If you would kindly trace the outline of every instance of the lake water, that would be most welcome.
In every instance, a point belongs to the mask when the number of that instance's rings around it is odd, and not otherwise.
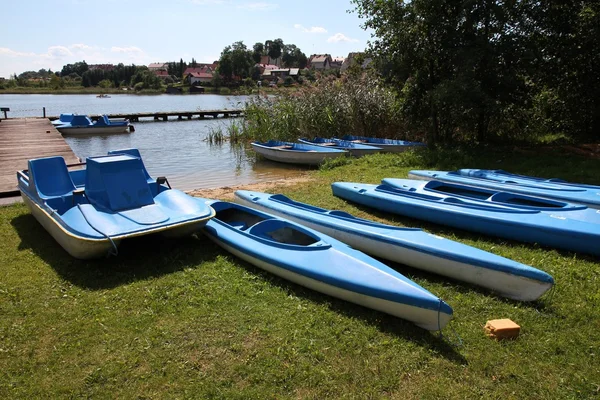
[[[233,151],[229,143],[210,145],[206,140],[207,134],[213,129],[224,128],[237,119],[176,120],[174,116],[169,122],[147,120],[134,123],[135,132],[129,134],[88,136],[84,137],[64,137],[79,158],[106,154],[108,150],[134,147],[139,149],[151,176],[166,176],[173,187],[186,190],[238,185],[297,176],[305,170],[300,167],[271,162],[266,160],[256,160],[252,152],[246,153],[245,149]],[[9,117],[41,117],[45,106],[47,116],[57,116],[61,113],[96,114],[105,114],[129,112],[188,111],[215,109],[238,109],[243,107],[247,96],[224,96],[207,94],[197,95],[146,95],[111,94],[109,98],[98,98],[94,95],[0,95],[0,106],[10,108]]]

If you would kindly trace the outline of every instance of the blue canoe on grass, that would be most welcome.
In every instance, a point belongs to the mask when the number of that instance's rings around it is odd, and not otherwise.
[[[414,170],[409,172],[409,177],[415,179],[429,180],[433,179],[442,181],[451,182],[473,186],[490,188],[552,199],[557,199],[582,204],[593,208],[600,209],[600,186],[567,182],[559,179],[553,179],[539,178],[515,174],[499,170],[465,169],[454,171],[438,171]]]
[[[333,237],[359,250],[375,256],[491,289],[501,295],[515,300],[532,301],[537,299],[553,286],[554,280],[550,275],[540,270],[488,252],[425,232],[420,229],[398,227],[358,218],[341,211],[324,209],[292,200],[281,194],[272,194],[241,190],[235,192],[236,202],[269,213],[288,219]]]
[[[382,185],[337,182],[332,185],[333,193],[337,196],[384,211],[495,236],[574,251],[600,255],[600,212],[583,206],[517,194],[436,181],[427,182],[404,179],[384,179]]]
[[[214,208],[216,216],[205,225],[204,231],[209,238],[232,254],[258,267],[295,283],[319,292],[408,320],[427,330],[438,330],[443,328],[452,317],[452,308],[430,292],[378,261],[330,237],[287,220],[242,205],[221,201],[207,200],[207,204]]]
[[[352,155],[356,157],[377,153],[382,151],[382,149],[378,147],[356,143],[350,141],[338,139],[331,139],[315,137],[311,139],[305,138],[297,139],[302,143],[316,145],[325,147],[329,148],[333,148],[347,151]]]
[[[418,148],[427,146],[426,144],[421,142],[415,142],[392,139],[377,138],[369,137],[358,136],[348,135],[344,135],[341,139],[355,143],[375,146],[380,148],[386,152],[402,152],[406,151],[410,149]]]
[[[183,236],[196,232],[214,215],[214,211],[204,203],[176,189],[171,189],[164,177],[154,179],[149,176],[137,149],[112,151],[106,156],[87,158],[86,169],[69,171],[62,156],[29,160],[27,170],[17,172],[18,184],[23,200],[37,220],[66,251],[74,257],[82,259],[99,257],[117,251],[117,247],[123,239],[160,232],[167,236]]]
[[[269,160],[286,163],[310,165],[318,165],[325,161],[325,160],[347,155],[347,151],[336,149],[332,149],[321,146],[311,145],[300,143],[286,142],[271,140],[267,142],[255,142],[251,143],[254,151]]]

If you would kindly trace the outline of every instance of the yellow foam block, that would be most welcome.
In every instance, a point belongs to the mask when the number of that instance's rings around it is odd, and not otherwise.
[[[516,323],[509,319],[498,319],[487,321],[485,328],[486,334],[491,337],[497,339],[513,339],[519,336],[520,330],[520,326],[516,324]]]

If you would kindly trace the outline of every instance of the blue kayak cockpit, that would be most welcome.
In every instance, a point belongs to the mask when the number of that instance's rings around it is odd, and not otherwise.
[[[247,234],[263,240],[277,243],[281,245],[302,246],[315,246],[320,247],[325,245],[318,236],[289,221],[276,218],[271,215],[258,211],[227,202],[216,201],[209,204],[216,212],[214,219],[233,229],[245,232]]]

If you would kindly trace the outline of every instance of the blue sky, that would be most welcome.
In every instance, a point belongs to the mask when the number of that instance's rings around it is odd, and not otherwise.
[[[0,27],[0,77],[8,78],[13,73],[50,68],[54,71],[61,69],[63,65],[83,60],[90,64],[103,63],[145,64],[183,59],[189,62],[193,56],[197,62],[211,62],[218,59],[224,47],[240,40],[250,48],[257,42],[280,38],[286,43],[296,45],[308,56],[314,53],[328,53],[335,57],[345,57],[349,52],[364,50],[371,35],[360,27],[362,22],[355,13],[348,13],[353,7],[349,0],[304,0],[300,1],[264,0],[32,0],[16,4],[4,13]]]

